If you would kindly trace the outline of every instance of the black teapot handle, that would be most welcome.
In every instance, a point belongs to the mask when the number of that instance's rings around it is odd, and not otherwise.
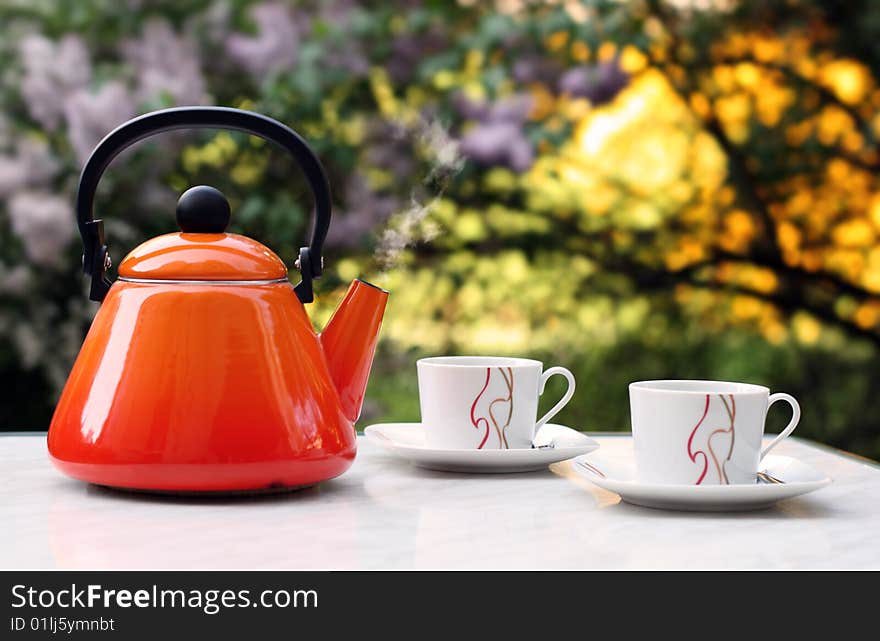
[[[128,121],[111,132],[98,144],[85,164],[80,177],[76,199],[77,220],[83,243],[83,272],[92,277],[90,293],[90,300],[103,301],[111,284],[106,274],[110,262],[101,219],[93,219],[93,206],[97,186],[106,168],[118,154],[133,144],[154,134],[181,128],[217,128],[243,131],[275,143],[289,152],[296,158],[311,188],[315,206],[315,220],[310,246],[301,248],[297,265],[303,279],[295,288],[298,297],[304,303],[313,301],[312,280],[322,274],[322,249],[331,218],[331,196],[328,182],[320,161],[302,137],[290,128],[275,120],[257,113],[226,107],[178,107],[151,112]]]

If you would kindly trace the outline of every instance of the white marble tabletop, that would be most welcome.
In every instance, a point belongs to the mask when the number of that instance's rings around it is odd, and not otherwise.
[[[801,458],[833,477],[835,483],[812,494],[783,502],[770,509],[751,513],[707,514],[663,511],[631,506],[573,473],[567,461],[541,472],[509,475],[462,475],[416,469],[387,455],[361,437],[356,464],[344,476],[309,490],[254,499],[215,499],[167,498],[111,491],[62,477],[48,462],[44,435],[0,436],[0,569],[27,568],[109,569],[266,568],[270,569],[529,568],[880,568],[880,466],[794,438],[779,446],[778,453]],[[632,446],[629,436],[599,435],[602,449],[623,453]]]

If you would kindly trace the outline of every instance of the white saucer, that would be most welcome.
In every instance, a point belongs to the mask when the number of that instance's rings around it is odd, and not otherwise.
[[[810,465],[789,457],[768,455],[761,462],[761,471],[782,483],[759,482],[753,485],[710,485],[706,486],[649,484],[636,482],[634,461],[617,458],[604,457],[600,455],[580,456],[570,463],[576,473],[602,488],[618,494],[624,502],[645,507],[692,511],[741,511],[767,508],[779,500],[795,497],[821,488],[831,483],[831,479]]]
[[[432,449],[424,446],[424,432],[421,423],[388,423],[368,426],[363,430],[367,439],[399,457],[408,460],[416,466],[441,471],[477,473],[504,473],[533,471],[547,468],[549,464],[572,458],[593,451],[600,446],[596,441],[579,432],[564,426],[550,423],[544,425],[536,435],[535,442],[539,445],[553,444],[553,447],[539,447],[531,449],[489,450],[454,450]]]

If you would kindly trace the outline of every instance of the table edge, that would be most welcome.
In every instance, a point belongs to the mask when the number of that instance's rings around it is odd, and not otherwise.
[[[821,450],[868,465],[875,468],[880,469],[880,462],[874,460],[864,456],[843,450],[833,446],[809,439],[794,435],[787,437],[790,439]],[[606,437],[631,438],[631,432],[627,431],[593,431],[585,430],[582,432],[591,437]],[[47,437],[48,431],[10,431],[6,432],[0,432],[0,438],[7,437],[25,436],[38,437]],[[364,438],[363,430],[357,432],[358,437]]]

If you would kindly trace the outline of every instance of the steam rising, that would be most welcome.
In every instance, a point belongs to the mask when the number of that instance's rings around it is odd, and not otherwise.
[[[419,242],[431,241],[440,232],[436,227],[425,223],[425,219],[433,206],[444,194],[451,181],[463,168],[465,160],[460,151],[458,141],[451,137],[447,130],[438,120],[422,118],[415,124],[414,131],[416,142],[430,162],[430,169],[421,183],[434,195],[425,203],[414,191],[411,195],[409,207],[393,216],[387,229],[383,232],[376,250],[376,258],[381,270],[387,271],[396,265],[403,250]]]

